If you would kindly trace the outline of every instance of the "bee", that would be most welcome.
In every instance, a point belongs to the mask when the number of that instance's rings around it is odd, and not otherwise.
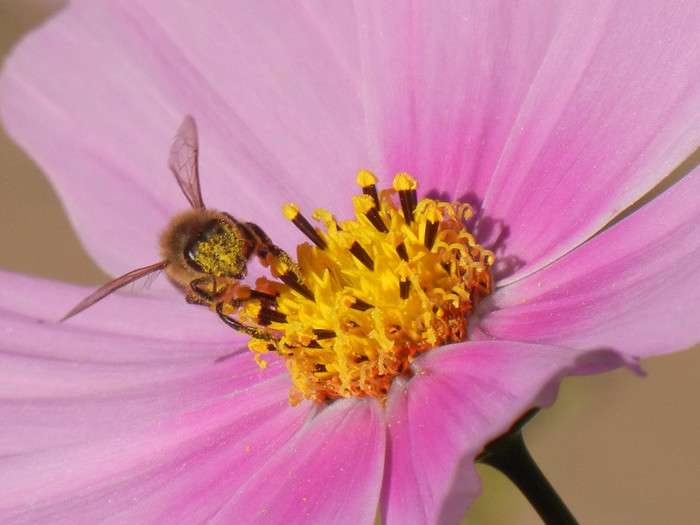
[[[156,272],[164,271],[169,280],[185,292],[187,302],[207,306],[214,310],[227,325],[252,337],[271,341],[275,337],[261,328],[244,325],[225,312],[235,311],[244,301],[255,299],[262,303],[264,311],[273,312],[269,307],[274,305],[276,293],[252,289],[239,282],[246,276],[248,263],[254,256],[266,267],[272,263],[278,270],[280,279],[303,292],[307,290],[301,282],[297,266],[288,254],[275,245],[259,226],[251,222],[243,222],[224,212],[206,208],[202,200],[198,169],[198,135],[194,119],[188,115],[179,127],[170,150],[168,164],[191,207],[175,216],[161,235],[160,247],[163,260],[151,265],[131,271],[107,283],[85,298],[64,316],[62,320],[70,318],[126,285]]]

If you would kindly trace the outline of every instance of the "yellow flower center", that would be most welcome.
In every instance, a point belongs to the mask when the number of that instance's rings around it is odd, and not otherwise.
[[[438,346],[465,340],[469,315],[479,301],[493,290],[491,267],[494,261],[493,253],[478,245],[463,224],[471,212],[469,205],[428,199],[416,200],[417,181],[406,174],[396,175],[393,190],[376,191],[376,177],[362,170],[356,178],[364,193],[353,198],[355,219],[338,223],[331,213],[322,209],[314,211],[313,218],[324,225],[325,231],[311,225],[293,203],[284,207],[285,216],[294,222],[314,244],[303,243],[297,248],[298,267],[292,270],[301,277],[297,284],[265,279],[258,280],[257,288],[277,296],[273,307],[258,301],[247,301],[238,314],[240,320],[263,328],[274,337],[252,339],[249,345],[259,363],[264,364],[263,354],[272,351],[285,358],[295,386],[290,394],[293,405],[304,398],[322,402],[354,396],[372,396],[384,401],[394,377],[410,373],[410,365],[420,354]],[[289,274],[291,269],[271,259],[272,274],[277,277]]]

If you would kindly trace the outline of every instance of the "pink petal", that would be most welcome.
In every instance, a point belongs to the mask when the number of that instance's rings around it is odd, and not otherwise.
[[[67,359],[111,362],[162,360],[205,361],[209,362],[246,347],[248,338],[226,327],[209,309],[187,304],[180,292],[173,290],[166,292],[150,289],[134,293],[127,288],[112,294],[76,316],[61,323],[56,322],[89,293],[91,289],[0,271],[0,284],[4,292],[0,296],[0,309],[8,326],[8,335],[15,346],[36,355]],[[123,341],[140,340],[148,344],[148,353],[137,349],[130,355],[131,348],[123,347]],[[80,332],[86,341],[84,345],[77,344],[74,337]],[[166,278],[162,276],[163,285],[168,286]],[[102,339],[96,340],[98,333]]]
[[[9,274],[2,276],[3,289],[9,293],[0,304],[0,412],[4,421],[13,421],[0,436],[0,486],[8,487],[0,497],[0,519],[58,523],[106,521],[121,522],[231,522],[231,516],[256,516],[260,508],[271,508],[266,518],[290,512],[304,521],[329,522],[330,516],[352,518],[354,522],[370,522],[376,514],[383,468],[385,439],[382,413],[376,402],[339,402],[309,421],[314,405],[308,401],[297,407],[288,406],[289,377],[283,364],[271,358],[268,368],[262,372],[247,351],[218,361],[211,355],[226,348],[210,336],[203,344],[194,337],[203,326],[187,324],[175,304],[192,313],[197,307],[159,298],[171,315],[159,317],[153,301],[118,294],[76,319],[61,323],[33,318],[38,298],[66,302],[64,295],[75,295],[76,288]],[[129,334],[116,319],[123,308],[134,329]],[[180,323],[190,328],[191,335],[181,328],[179,338],[165,335]],[[48,317],[54,317],[52,310],[65,311],[50,301]],[[236,333],[226,328],[223,333],[241,341]],[[157,328],[163,330],[164,338],[151,333]]]
[[[117,409],[129,399],[151,397],[155,403],[143,402],[131,409],[130,416],[156,417],[160,411],[185,410],[202,401],[245,389],[281,374],[287,377],[285,365],[272,359],[267,370],[261,371],[245,347],[243,336],[227,328],[210,312],[200,309],[217,323],[210,326],[195,314],[199,309],[181,302],[163,301],[129,298],[115,294],[100,304],[101,311],[86,310],[80,317],[61,323],[55,321],[66,308],[60,306],[67,296],[75,295],[78,287],[0,272],[0,283],[4,292],[0,298],[0,396],[11,403],[9,408],[20,413],[45,410],[46,416],[35,421],[41,425],[64,425],[67,436],[87,436],[80,432],[109,434],[120,421],[104,420],[105,426],[93,425],[89,414],[102,421],[108,407]],[[31,449],[61,443],[56,427],[50,432],[34,432],[26,425],[21,425],[13,431],[28,434],[21,439],[9,432],[0,435],[2,445]],[[93,403],[84,403],[86,396],[93,396]],[[37,318],[37,312],[49,318]],[[163,391],[169,392],[169,396],[160,396]]]
[[[697,229],[700,222],[700,170],[696,170],[636,212],[550,266],[499,290],[479,306],[486,313],[471,337],[484,337],[561,345],[578,349],[604,348],[639,357],[680,350],[700,341],[700,236]]]
[[[145,420],[131,415],[132,408],[145,402],[153,406],[159,400],[150,396],[130,396],[128,391],[123,393],[121,406],[108,407],[101,417],[88,413],[86,417],[92,425],[104,426],[106,420],[118,419],[122,425],[117,425],[112,434],[96,439],[94,435],[83,436],[79,426],[75,432],[82,438],[72,443],[8,457],[3,460],[0,477],[5,490],[0,505],[0,517],[30,519],[35,522],[92,522],[107,518],[117,522],[202,522],[218,511],[228,499],[233,489],[258,469],[268,456],[290,439],[308,412],[309,405],[291,411],[284,394],[288,386],[281,375],[278,380],[233,395],[203,396],[193,393],[200,400],[199,406],[177,410],[162,406],[158,416]],[[160,399],[175,391],[182,399],[186,384],[161,385]],[[17,424],[46,415],[50,405],[39,411],[28,410]],[[67,426],[82,414],[75,402],[74,418],[63,417],[62,424]],[[100,400],[85,396],[83,405],[100,404]]]
[[[376,514],[383,470],[385,438],[383,412],[375,400],[353,400],[337,401],[321,411],[298,432],[296,436],[278,450],[263,467],[250,477],[231,499],[231,503],[215,516],[214,523],[344,523],[353,524],[372,523]]]
[[[590,237],[613,217],[644,194],[695,150],[700,141],[697,117],[700,112],[700,13],[695,2],[656,3],[582,2],[535,3],[513,2],[455,2],[425,5],[368,3],[363,7],[370,12],[361,45],[370,68],[371,128],[376,126],[389,172],[406,170],[451,196],[483,204],[479,238],[510,258],[518,276],[542,267]]]
[[[458,523],[480,490],[480,483],[474,467],[474,459],[488,442],[504,432],[531,407],[548,405],[553,402],[559,382],[574,365],[576,356],[572,352],[556,347],[504,342],[476,342],[453,345],[426,353],[415,363],[417,372],[411,380],[399,382],[392,386],[387,411],[389,430],[388,462],[382,494],[383,507],[382,516],[386,523]]]
[[[193,335],[198,334],[173,307],[170,315],[159,318],[150,301],[121,298],[103,304],[108,317],[95,316],[94,324],[47,321],[30,315],[46,306],[50,318],[58,308],[51,300],[65,301],[61,294],[74,295],[77,288],[4,273],[1,280],[4,291],[0,305],[0,412],[5,423],[0,440],[0,521],[21,521],[61,523],[93,522],[108,518],[116,522],[203,522],[220,510],[235,491],[295,434],[314,407],[310,402],[291,408],[286,394],[291,384],[283,364],[273,359],[265,371],[260,370],[247,351],[217,361],[214,353],[232,353],[224,337],[217,345],[211,337],[200,343],[190,336],[177,341],[177,323],[185,324]],[[130,334],[114,319],[126,303],[130,308],[127,316],[134,324]],[[176,332],[158,339],[146,326],[149,320],[162,330]],[[182,303],[185,310],[198,310]]]
[[[355,192],[354,177],[359,168],[371,168],[366,140],[357,71],[357,58],[348,52],[356,33],[353,14],[336,5],[328,17],[324,4],[303,8],[295,4],[221,4],[215,7],[169,2],[125,3],[103,2],[72,2],[62,13],[24,41],[8,61],[1,83],[2,117],[13,136],[52,178],[89,250],[101,264],[117,273],[158,261],[155,238],[171,216],[188,206],[165,164],[173,134],[186,112],[193,114],[200,125],[201,169],[204,200],[210,207],[223,208],[245,219],[259,221],[265,230],[275,230],[275,238],[290,238],[288,249],[297,244],[298,235],[280,213],[281,204],[293,200],[310,210],[325,203],[330,196],[348,196]],[[338,199],[348,209],[349,198]]]
[[[700,113],[700,40],[696,29],[700,23],[700,13],[695,2],[676,3],[673,10],[659,3],[646,4],[643,9],[628,3],[610,3],[611,8],[585,12],[591,3],[586,2],[581,13],[567,9],[567,23],[563,24],[526,100],[484,202],[484,214],[503,219],[510,230],[504,244],[507,254],[525,261],[520,275],[545,265],[585,240],[648,191],[696,149],[700,139],[696,116]],[[590,25],[581,28],[581,20],[590,20]],[[546,88],[551,83],[556,83],[556,89]]]
[[[367,89],[370,132],[377,135],[388,173],[407,171],[423,182],[422,187],[448,193],[448,198],[483,198],[525,98],[547,52],[564,9],[563,5],[542,4],[471,2],[457,0],[423,4],[370,2],[358,4],[363,24],[359,45],[367,71]]]
[[[669,11],[663,5],[614,11],[606,3],[549,6],[438,4],[435,12],[426,7],[409,12],[360,12],[329,10],[322,3],[302,11],[295,5],[241,9],[221,5],[214,15],[203,7],[150,3],[139,7],[81,2],[32,38],[11,59],[3,84],[4,116],[16,136],[57,179],[57,183],[96,257],[119,271],[157,260],[153,238],[184,201],[163,166],[170,137],[183,113],[194,112],[202,125],[205,200],[258,222],[284,240],[291,231],[276,212],[282,201],[295,200],[312,205],[332,203],[347,211],[346,196],[355,191],[348,175],[363,166],[389,173],[407,168],[434,187],[471,201],[481,201],[495,172],[484,206],[483,236],[507,235],[507,253],[532,269],[558,256],[585,239],[662,177],[694,148],[699,136],[691,118],[698,108],[696,10],[691,2]],[[586,211],[585,219],[568,212],[572,202]],[[231,50],[223,58],[211,49]]]
[[[357,167],[413,171],[437,191],[472,191],[463,198],[483,204],[482,231],[487,222],[503,226],[503,253],[522,264],[518,276],[537,269],[577,246],[672,169],[698,144],[698,14],[691,3],[613,9],[604,3],[529,7],[472,4],[467,13],[384,12],[337,13],[323,4],[303,10],[294,4],[210,13],[190,5],[77,2],[18,50],[2,80],[2,112],[17,138],[53,176],[94,254],[119,272],[158,260],[154,240],[169,217],[186,204],[164,166],[171,136],[184,112],[195,113],[201,125],[204,200],[281,232],[289,246],[297,244],[275,212],[283,201],[295,200],[309,207],[336,200],[343,210]],[[18,278],[2,291],[0,404],[14,431],[0,442],[0,483],[11,488],[0,503],[0,517],[48,522],[95,521],[106,516],[117,522],[230,521],[240,518],[281,521],[308,504],[310,521],[371,521],[376,507],[383,461],[384,428],[375,402],[339,402],[309,421],[310,403],[291,409],[286,405],[287,378],[278,362],[262,373],[241,350],[241,341],[204,309],[194,309],[163,293],[144,300],[118,294],[65,324],[52,323],[78,299],[80,291]],[[614,366],[624,361],[611,352],[581,355],[566,349],[621,349],[629,355],[646,355],[697,340],[697,286],[695,229],[697,182],[684,182],[654,203],[551,266],[495,293],[480,327],[490,336],[559,344],[559,348],[502,342],[472,343],[430,353],[415,364],[419,375],[392,390],[389,462],[384,493],[386,521],[402,523],[459,519],[479,489],[473,468],[474,455],[530,406],[550,403],[560,377],[584,364]],[[654,332],[652,320],[674,334]]]

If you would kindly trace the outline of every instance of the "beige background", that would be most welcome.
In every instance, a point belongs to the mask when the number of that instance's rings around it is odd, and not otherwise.
[[[624,370],[593,377],[567,379],[554,408],[542,412],[526,430],[526,438],[534,457],[582,524],[625,524],[694,523],[700,521],[700,498],[697,493],[700,480],[700,401],[698,381],[700,353],[697,349],[666,357],[649,359],[643,363],[649,377],[641,379]],[[31,161],[0,132],[0,267],[49,278],[90,285],[100,284],[106,279],[81,249],[48,183]],[[481,471],[485,476],[485,493],[468,515],[468,523],[493,524],[511,523],[536,524],[540,521],[521,496],[497,473],[484,466]],[[0,56],[6,54],[15,41],[45,16],[38,2],[0,1]]]

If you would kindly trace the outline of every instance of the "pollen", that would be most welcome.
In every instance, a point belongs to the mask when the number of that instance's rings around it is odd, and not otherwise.
[[[440,346],[466,340],[469,317],[476,304],[493,290],[491,270],[494,260],[493,253],[479,246],[464,225],[472,212],[467,204],[417,198],[417,180],[404,173],[395,176],[392,189],[377,192],[377,177],[363,169],[356,179],[363,192],[353,198],[354,219],[338,222],[331,212],[317,209],[311,216],[324,227],[313,226],[294,204],[285,205],[283,212],[311,241],[298,246],[294,280],[261,279],[257,285],[275,298],[273,303],[246,304],[237,314],[240,321],[260,327],[269,337],[252,339],[249,345],[260,364],[268,352],[277,354],[286,360],[294,385],[289,395],[293,405],[305,398],[326,404],[340,398],[371,396],[384,402],[395,377],[411,375],[411,363],[423,353]],[[290,274],[289,262],[270,263],[273,276]]]
[[[229,225],[220,221],[212,221],[212,225],[199,235],[189,250],[191,261],[204,273],[219,277],[224,274],[229,275],[237,275],[245,272],[245,266],[240,255],[243,249],[243,241],[239,233]]]

